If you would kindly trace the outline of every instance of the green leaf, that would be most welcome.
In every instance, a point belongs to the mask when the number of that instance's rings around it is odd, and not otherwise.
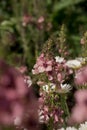
[[[83,0],[63,0],[60,2],[56,2],[56,3],[53,8],[54,12],[60,11],[61,10],[65,8],[79,3],[85,1]]]

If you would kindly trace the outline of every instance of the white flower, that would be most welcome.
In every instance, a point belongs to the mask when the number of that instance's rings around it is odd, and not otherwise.
[[[62,57],[56,56],[55,58],[56,62],[62,63],[64,60],[64,58]]]
[[[42,86],[42,89],[46,92],[48,93],[54,91],[56,87],[55,85],[56,84],[50,83],[47,85]]]
[[[74,127],[67,127],[66,129],[62,128],[60,129],[56,129],[59,130],[78,130]]]
[[[87,122],[83,123],[85,124],[80,124],[80,126],[78,130],[87,130]]]
[[[80,68],[82,65],[80,61],[78,60],[70,60],[68,61],[67,61],[65,65],[71,68],[76,69]]]
[[[50,90],[55,90],[56,87],[55,84],[51,83],[50,84]]]
[[[32,84],[32,82],[29,78],[27,81],[28,86],[29,88]]]
[[[43,87],[42,85],[42,89],[46,92],[48,93],[49,91],[49,86],[48,85],[44,85]]]
[[[32,81],[30,77],[28,76],[24,78],[24,81],[27,85],[29,88],[32,84]]]
[[[86,60],[85,58],[79,57],[75,59],[78,60],[80,62],[82,63],[80,64],[85,64]]]
[[[63,128],[59,128],[61,129],[56,129],[59,130],[66,130]]]
[[[70,91],[72,88],[70,84],[61,84],[61,88],[62,92],[66,92],[65,93]]]
[[[66,130],[78,130],[74,127],[67,127]]]
[[[62,128],[56,130],[87,130],[87,122],[86,122],[82,124],[80,124],[80,125],[78,129],[77,129],[74,127],[67,127],[66,129]]]

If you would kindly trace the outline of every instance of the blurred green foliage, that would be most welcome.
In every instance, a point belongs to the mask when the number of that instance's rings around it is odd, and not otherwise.
[[[29,69],[31,69],[35,62],[36,58],[39,54],[43,45],[51,35],[59,30],[61,25],[65,24],[67,30],[66,34],[67,38],[67,43],[69,46],[71,55],[74,57],[77,56],[80,52],[80,40],[83,34],[87,29],[87,10],[86,12],[87,4],[87,0],[36,0],[0,0],[0,57],[4,59],[9,63],[18,66],[23,65],[27,65]]]

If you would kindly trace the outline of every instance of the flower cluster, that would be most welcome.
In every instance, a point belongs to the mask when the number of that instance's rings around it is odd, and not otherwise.
[[[54,127],[55,128],[57,128],[63,124],[64,120],[63,118],[64,112],[63,108],[62,108],[60,103],[61,97],[60,95],[69,92],[72,88],[72,86],[68,83],[65,81],[69,80],[69,76],[73,74],[73,72],[72,68],[68,67],[67,62],[64,58],[57,56],[53,57],[49,57],[49,56],[42,53],[38,58],[34,67],[32,71],[33,74],[35,75],[39,75],[39,77],[37,83],[40,87],[40,92],[39,105],[39,109],[38,111],[39,115],[39,119],[40,123],[43,123],[50,124],[50,121]],[[42,77],[41,75],[42,73]],[[56,101],[56,105],[55,103]]]
[[[60,109],[62,108],[56,105],[54,105],[54,102],[57,101],[58,101],[58,96],[57,95],[55,96],[54,94],[55,98],[52,99],[54,99],[53,103],[53,105],[52,106],[52,102],[53,101],[49,100],[53,98],[51,97],[52,95],[47,95],[47,97],[45,93],[41,93],[40,95],[39,102],[39,108],[38,112],[39,116],[39,122],[42,123],[46,123],[48,126],[49,123],[53,123],[51,124],[55,126],[55,128],[56,128],[63,123],[63,117],[62,119],[63,111],[64,110]],[[47,100],[48,98],[48,102]],[[58,123],[59,121],[59,125]]]
[[[83,94],[82,95],[79,91],[77,92],[81,94],[77,94],[75,93],[76,100],[76,104],[71,111],[71,109],[70,108],[71,114],[70,116],[69,112],[68,105],[70,105],[70,101],[68,102],[67,103],[68,94],[73,88],[73,84],[77,87],[78,85],[82,85],[81,84],[86,86],[87,79],[86,76],[87,67],[85,66],[86,62],[86,58],[84,57],[80,57],[73,59],[67,60],[67,58],[55,55],[50,52],[51,48],[50,48],[51,46],[50,45],[52,41],[48,41],[48,49],[47,47],[45,52],[44,50],[38,58],[37,57],[36,63],[33,68],[32,73],[37,76],[37,80],[36,81],[37,83],[40,87],[40,96],[38,100],[39,104],[39,111],[38,109],[39,121],[41,123],[46,123],[49,128],[51,124],[51,126],[52,128],[57,129],[61,127],[64,123],[68,123],[70,125],[77,123],[80,123],[87,120],[86,112],[87,108],[85,104],[82,102],[87,102],[85,101],[80,102],[80,100],[81,99]],[[66,130],[76,130],[76,128],[74,127],[67,127]],[[78,95],[81,95],[81,97],[80,99],[79,100]],[[63,129],[64,130],[64,128],[61,128],[61,130]],[[71,98],[71,101],[73,104],[72,100]],[[64,52],[65,54],[65,49]]]
[[[35,64],[33,69],[32,72],[32,73],[36,75],[36,74],[40,74],[45,73],[45,78],[47,77],[47,79],[46,79],[47,81],[45,81],[43,81],[43,85],[44,84],[46,85],[42,87],[46,89],[44,90],[48,90],[48,87],[49,86],[56,86],[54,87],[53,88],[55,88],[55,90],[62,89],[58,91],[60,91],[63,89],[61,88],[65,88],[63,87],[67,85],[63,85],[63,82],[68,79],[69,75],[73,73],[73,70],[67,66],[69,65],[65,64],[67,63],[64,58],[57,56],[53,58],[49,59],[48,56],[47,58],[43,52],[38,58],[36,64]],[[68,89],[69,87],[71,85],[68,85]],[[51,88],[53,87],[49,87],[49,88],[53,89]],[[48,81],[48,86],[47,83],[47,82]],[[49,85],[52,84],[54,85]],[[40,85],[40,81],[39,84]],[[42,81],[41,83],[42,85]]]

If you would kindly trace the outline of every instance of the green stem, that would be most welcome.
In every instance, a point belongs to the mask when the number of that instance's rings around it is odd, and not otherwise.
[[[61,103],[62,109],[63,109],[65,114],[69,117],[70,115],[68,107],[66,100],[66,95],[64,94],[62,95],[61,96]]]

